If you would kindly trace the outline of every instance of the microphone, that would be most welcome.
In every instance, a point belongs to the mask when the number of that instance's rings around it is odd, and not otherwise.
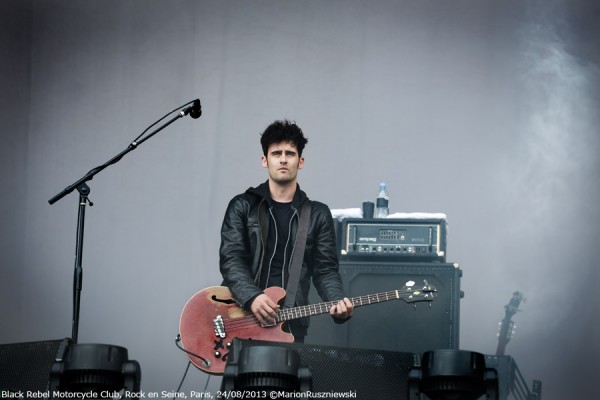
[[[186,108],[180,112],[180,116],[183,117],[189,114],[192,118],[196,119],[200,117],[202,113],[200,101],[199,99],[195,99],[192,105]]]

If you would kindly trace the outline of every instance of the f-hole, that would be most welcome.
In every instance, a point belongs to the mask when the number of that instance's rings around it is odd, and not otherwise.
[[[236,303],[235,300],[231,299],[232,298],[223,299],[217,298],[217,296],[216,295],[212,295],[211,298],[213,301],[222,303],[227,304],[234,304]]]

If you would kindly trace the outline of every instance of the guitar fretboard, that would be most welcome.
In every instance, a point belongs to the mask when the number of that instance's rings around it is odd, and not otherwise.
[[[332,306],[336,305],[339,301],[331,301],[327,302],[309,305],[290,308],[280,309],[278,312],[277,323],[299,318],[327,313],[328,313]],[[400,290],[395,290],[386,292],[355,297],[349,299],[354,306],[355,307],[370,305],[386,301],[400,299],[405,292]]]

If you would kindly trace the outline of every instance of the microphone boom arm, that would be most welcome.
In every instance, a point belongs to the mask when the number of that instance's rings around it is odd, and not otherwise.
[[[81,178],[67,187],[48,201],[52,205],[74,190],[83,183],[92,180],[94,176],[109,166],[118,162],[128,153],[136,149],[141,144],[171,124],[176,120],[186,115],[182,111],[170,120],[155,130],[139,141],[134,141],[124,150],[102,165],[94,168],[87,173]]]

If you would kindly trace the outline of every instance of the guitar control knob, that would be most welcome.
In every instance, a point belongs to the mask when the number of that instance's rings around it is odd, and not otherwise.
[[[215,351],[214,355],[217,359],[218,358],[221,356],[221,353],[218,351]]]
[[[231,342],[227,342],[226,345],[227,348],[231,348],[232,344]]]

